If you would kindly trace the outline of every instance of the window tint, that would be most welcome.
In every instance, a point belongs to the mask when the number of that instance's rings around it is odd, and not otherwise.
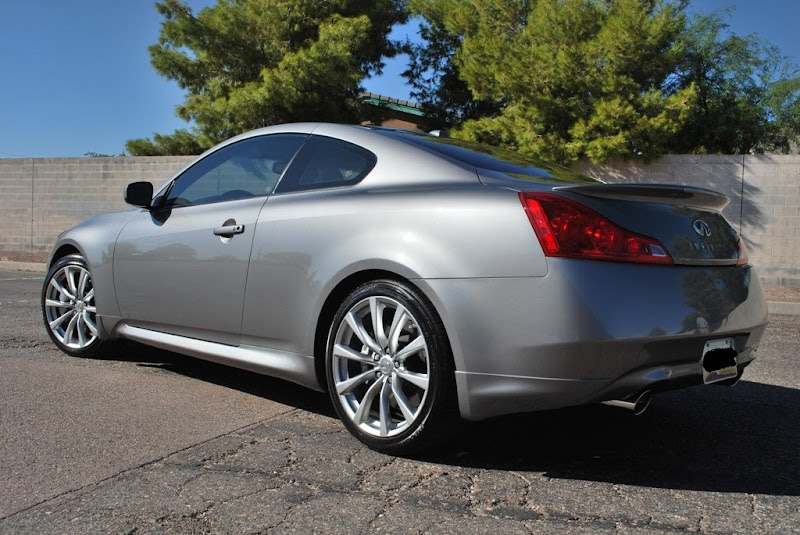
[[[294,155],[308,136],[303,134],[275,134],[246,139],[225,147],[205,157],[178,177],[167,194],[165,206],[178,206],[204,204],[268,195],[274,190],[280,176]]]
[[[497,147],[444,137],[437,137],[426,134],[409,131],[398,131],[387,129],[371,128],[377,133],[400,140],[455,159],[477,168],[503,173],[516,178],[531,180],[559,181],[569,183],[598,183],[593,179],[589,178],[567,168],[547,163],[537,159]]]
[[[276,192],[280,193],[285,192],[309,190],[350,185],[357,183],[372,170],[377,159],[371,152],[350,143],[335,139],[322,136],[312,136],[300,151],[278,186]]]

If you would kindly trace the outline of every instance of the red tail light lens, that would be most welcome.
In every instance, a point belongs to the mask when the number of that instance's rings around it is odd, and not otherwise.
[[[737,262],[737,266],[747,265],[749,258],[749,253],[744,240],[741,236],[738,241],[739,255]]]
[[[672,260],[663,245],[654,239],[631,232],[619,226],[592,210],[570,199],[552,193],[520,192],[520,199],[546,256],[591,259],[639,263],[671,264]]]

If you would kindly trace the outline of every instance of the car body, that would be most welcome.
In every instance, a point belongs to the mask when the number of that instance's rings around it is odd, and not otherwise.
[[[349,431],[372,448],[392,453],[407,453],[436,443],[458,416],[473,421],[506,414],[617,400],[633,400],[648,393],[702,383],[734,383],[752,360],[767,323],[767,308],[757,276],[747,262],[743,242],[720,213],[728,199],[711,191],[692,187],[606,184],[499,149],[421,134],[372,127],[303,123],[269,127],[237,136],[207,151],[154,192],[148,183],[130,184],[125,197],[136,209],[93,217],[60,235],[54,247],[41,300],[47,330],[58,346],[75,356],[96,352],[108,340],[123,338],[270,375],[331,393],[333,404]]]

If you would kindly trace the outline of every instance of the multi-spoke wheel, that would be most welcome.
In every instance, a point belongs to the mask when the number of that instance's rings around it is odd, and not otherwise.
[[[430,446],[438,440],[446,425],[445,419],[452,419],[452,361],[443,327],[431,306],[417,291],[396,281],[386,280],[368,283],[356,289],[343,303],[333,321],[327,347],[327,378],[330,394],[338,414],[350,431],[361,441],[377,450],[397,454],[409,453]]]
[[[85,356],[94,355],[101,342],[98,336],[96,321],[95,292],[91,275],[83,258],[79,255],[69,255],[58,261],[51,269],[46,277],[42,293],[42,310],[45,326],[51,338],[64,352],[77,356]]]

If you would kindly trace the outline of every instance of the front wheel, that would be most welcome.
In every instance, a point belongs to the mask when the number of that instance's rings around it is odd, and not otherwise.
[[[335,315],[328,338],[326,357],[326,370],[328,387],[337,414],[351,433],[369,447],[385,453],[406,455],[432,447],[448,434],[457,419],[452,358],[448,341],[443,327],[431,304],[414,288],[394,280],[381,280],[362,284],[346,298]]]
[[[65,353],[75,356],[96,356],[102,343],[98,335],[95,300],[95,292],[91,274],[83,257],[77,254],[64,257],[57,261],[47,274],[41,296],[42,313],[45,327],[51,339]]]

